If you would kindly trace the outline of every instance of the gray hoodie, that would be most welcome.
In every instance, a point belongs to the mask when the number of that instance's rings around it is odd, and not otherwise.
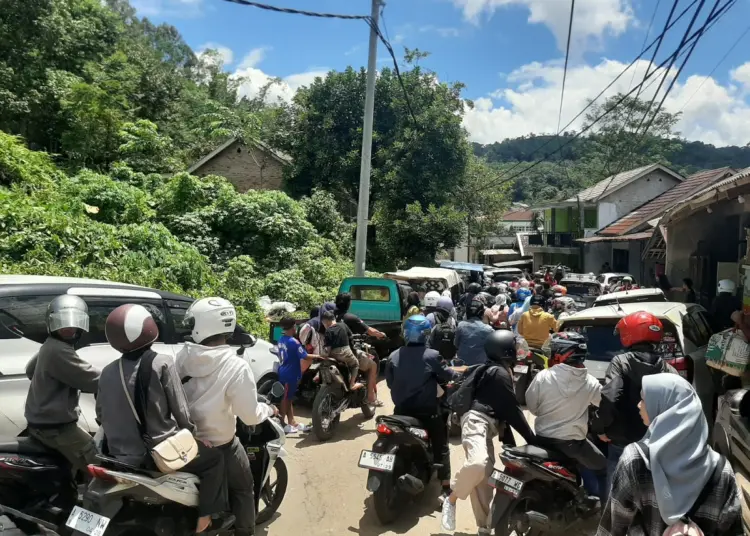
[[[80,392],[91,393],[96,392],[100,371],[79,357],[72,344],[54,336],[49,336],[41,347],[38,353],[27,365],[26,373],[31,382],[25,405],[25,419],[30,426],[41,428],[50,428],[77,422],[79,417],[79,402]]]
[[[103,369],[100,381],[96,404],[96,412],[97,418],[104,430],[110,455],[126,463],[138,465],[143,461],[147,452],[134,415],[123,389],[119,365],[122,360],[123,372],[131,399],[135,402],[135,384],[141,356],[131,359],[123,357],[112,362]],[[191,421],[186,398],[172,356],[156,354],[152,366],[153,371],[148,392],[149,406],[146,410],[146,429],[156,445],[182,429],[187,429],[194,433],[196,427]]]
[[[535,434],[544,437],[563,440],[584,440],[588,432],[588,410],[590,405],[599,406],[601,398],[601,384],[583,368],[576,368],[563,363],[539,372],[531,383],[526,393],[527,408],[535,417]]]

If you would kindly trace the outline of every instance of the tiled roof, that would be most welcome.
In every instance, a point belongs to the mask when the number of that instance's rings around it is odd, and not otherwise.
[[[683,180],[681,176],[659,164],[653,164],[619,173],[613,176],[608,177],[572,197],[565,200],[565,202],[576,202],[580,199],[581,202],[595,202],[605,195],[612,193],[620,188],[657,169],[659,169],[673,176],[679,180]]]
[[[507,212],[501,217],[501,221],[533,221],[534,217],[534,212],[530,210],[514,210]]]
[[[679,184],[614,222],[596,234],[604,236],[619,236],[629,233],[647,222],[662,215],[665,211],[674,206],[686,198],[703,189],[710,186],[720,180],[728,174],[734,174],[735,170],[727,167],[702,171],[691,175]]]

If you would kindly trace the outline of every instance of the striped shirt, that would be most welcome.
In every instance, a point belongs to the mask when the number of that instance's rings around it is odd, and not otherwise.
[[[659,512],[652,476],[635,444],[630,444],[625,449],[613,476],[612,489],[607,503],[603,510],[596,536],[662,536],[667,527]],[[742,535],[741,510],[738,493],[733,471],[728,461],[726,462],[717,484],[711,481],[707,485],[713,487],[708,492],[704,500],[691,517],[692,521],[700,527],[705,536],[733,535]]]

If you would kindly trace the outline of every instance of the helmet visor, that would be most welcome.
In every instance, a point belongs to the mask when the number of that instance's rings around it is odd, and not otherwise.
[[[48,316],[48,328],[50,332],[54,332],[60,329],[69,328],[73,328],[80,329],[86,332],[89,332],[89,318],[88,314],[80,310],[74,309],[71,308],[52,313]]]

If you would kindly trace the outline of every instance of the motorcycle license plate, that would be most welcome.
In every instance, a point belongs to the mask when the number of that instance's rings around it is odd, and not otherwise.
[[[501,492],[505,493],[514,497],[518,497],[524,485],[523,481],[513,478],[501,471],[494,470],[489,479],[490,486]]]
[[[517,365],[515,366],[514,367],[514,373],[525,374],[528,372],[529,366],[527,365]]]
[[[104,533],[110,521],[110,519],[84,509],[78,506],[75,506],[66,522],[66,526],[89,536],[102,536]]]
[[[361,453],[358,465],[359,467],[384,472],[392,472],[395,465],[396,456],[392,454],[375,453],[364,449]]]

